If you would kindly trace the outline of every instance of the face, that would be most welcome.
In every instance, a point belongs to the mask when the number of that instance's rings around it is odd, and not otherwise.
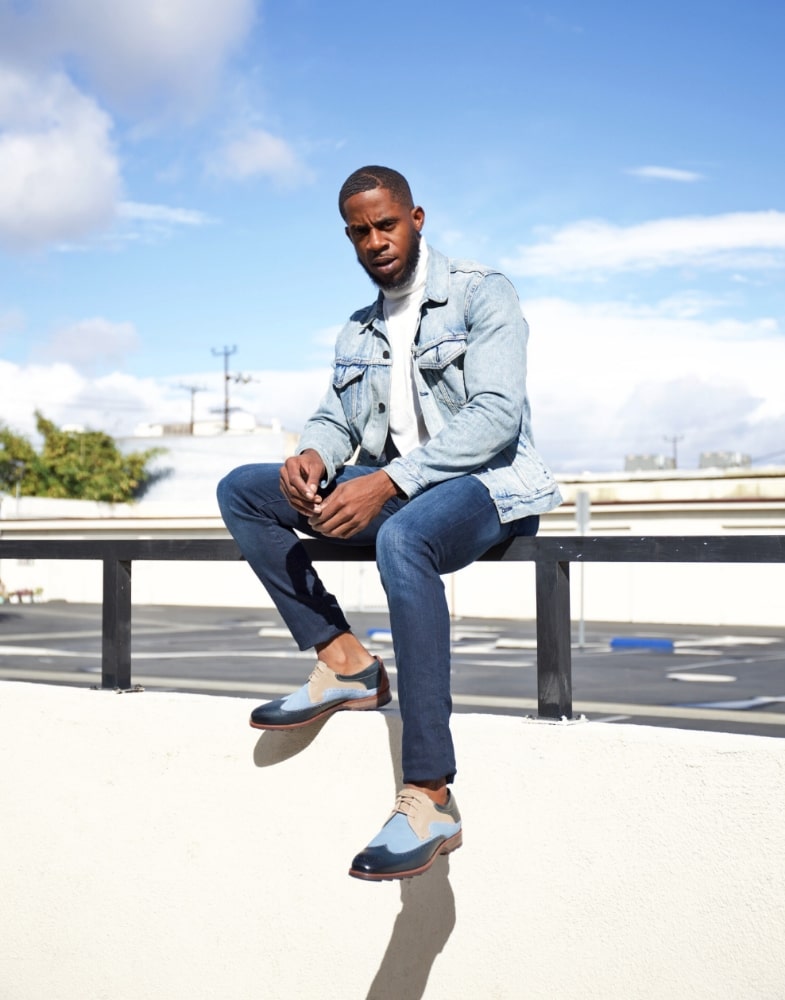
[[[414,273],[419,255],[420,236],[425,216],[422,207],[408,208],[400,204],[389,191],[382,187],[351,196],[345,203],[346,234],[354,246],[358,261],[375,284],[383,289],[393,289],[405,285]]]

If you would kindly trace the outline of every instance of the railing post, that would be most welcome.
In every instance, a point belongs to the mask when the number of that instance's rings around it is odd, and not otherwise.
[[[131,686],[131,561],[119,559],[114,556],[106,556],[103,561],[102,667],[102,689],[115,689],[128,690]]]
[[[572,718],[571,633],[569,573],[569,562],[536,559],[537,666],[538,688],[538,711],[540,717],[551,719]]]

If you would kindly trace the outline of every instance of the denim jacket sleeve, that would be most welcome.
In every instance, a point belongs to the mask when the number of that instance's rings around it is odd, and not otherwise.
[[[431,436],[427,444],[391,461],[387,473],[408,496],[413,497],[433,483],[487,468],[506,448],[516,445],[529,420],[526,390],[526,347],[529,331],[515,291],[509,280],[497,272],[476,271],[462,275],[466,280],[462,300],[426,307],[415,355],[415,376],[425,421]]]

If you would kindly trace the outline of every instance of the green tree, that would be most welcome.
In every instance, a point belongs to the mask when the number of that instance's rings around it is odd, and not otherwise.
[[[38,452],[27,439],[0,425],[0,491],[29,496],[84,499],[117,503],[126,502],[139,496],[155,475],[148,470],[148,463],[166,450],[158,448],[124,454],[120,451],[112,437],[102,432],[90,431],[64,431],[36,411],[36,427],[44,442]]]

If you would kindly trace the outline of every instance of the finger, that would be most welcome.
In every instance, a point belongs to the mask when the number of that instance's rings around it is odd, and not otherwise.
[[[320,512],[314,514],[309,520],[309,525],[324,534],[336,537],[348,537],[358,531],[361,526],[359,516],[354,512],[341,507],[327,509],[323,507]]]
[[[314,502],[319,502],[321,499],[316,492],[318,488],[318,484],[308,484],[304,479],[296,480],[287,480],[285,484],[282,476],[282,489],[289,500],[296,498],[307,503],[312,506]]]
[[[350,538],[360,530],[360,528],[352,524],[329,527],[322,524],[315,524],[312,519],[309,519],[309,525],[322,536],[329,538],[338,538],[343,539]]]

